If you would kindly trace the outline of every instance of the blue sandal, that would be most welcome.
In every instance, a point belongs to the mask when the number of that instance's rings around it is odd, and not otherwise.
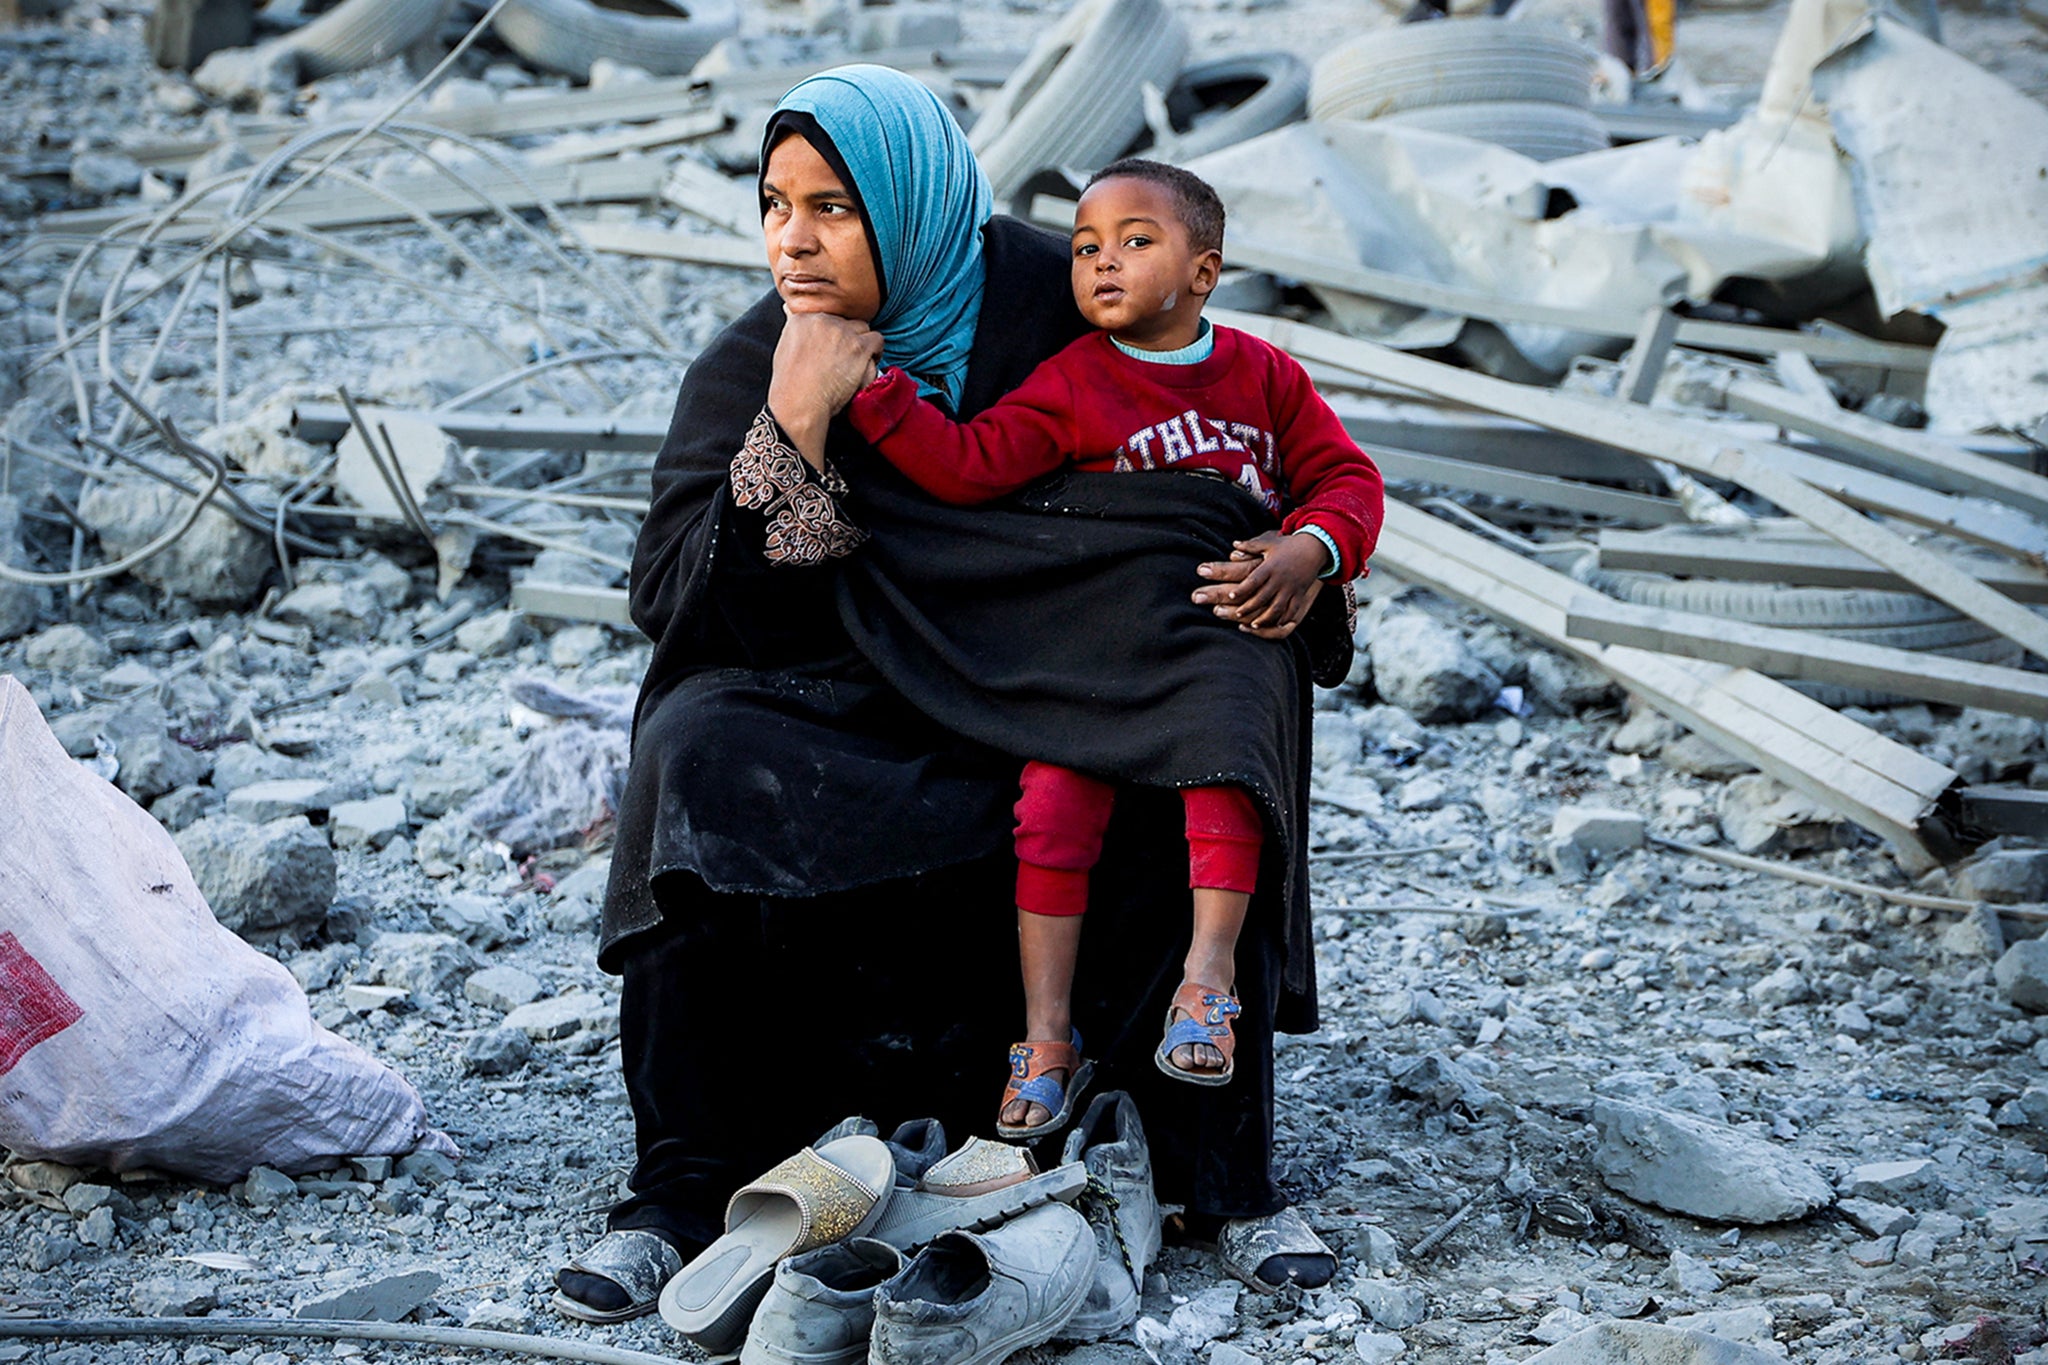
[[[1240,1003],[1233,993],[1183,980],[1170,1003],[1164,1039],[1155,1053],[1156,1066],[1166,1075],[1196,1085],[1219,1086],[1229,1083],[1234,1074],[1234,1033],[1231,1021],[1243,1011]],[[1176,1065],[1170,1056],[1177,1048],[1189,1045],[1207,1045],[1222,1053],[1225,1065],[1219,1070],[1195,1070]],[[1175,1013],[1185,1016],[1176,1022]]]
[[[1007,1140],[1032,1139],[1058,1130],[1071,1119],[1078,1100],[1091,1079],[1094,1065],[1081,1057],[1082,1038],[1077,1029],[1072,1031],[1070,1042],[1029,1041],[1013,1044],[1009,1053],[1011,1077],[998,1110],[997,1134]],[[1003,1123],[1000,1116],[1018,1099],[1043,1107],[1051,1117],[1037,1125],[1019,1126]],[[1063,1070],[1067,1078],[1062,1082],[1047,1073]]]

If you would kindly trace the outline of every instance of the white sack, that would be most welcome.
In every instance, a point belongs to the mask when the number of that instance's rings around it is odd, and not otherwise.
[[[289,972],[218,924],[167,832],[128,798],[68,756],[18,680],[0,674],[0,1144],[22,1156],[123,1170],[142,1166],[226,1183],[263,1163],[291,1173],[326,1166],[336,1157],[455,1149],[446,1136],[430,1128],[418,1093],[390,1067],[312,1022],[306,998]]]

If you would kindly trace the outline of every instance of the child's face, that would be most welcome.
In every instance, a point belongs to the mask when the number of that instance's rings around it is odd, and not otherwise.
[[[1078,308],[1089,323],[1131,345],[1152,350],[1172,350],[1192,343],[1198,334],[1201,309],[1221,267],[1219,251],[1194,251],[1171,192],[1150,180],[1119,176],[1093,184],[1079,200],[1072,240],[1072,286]]]

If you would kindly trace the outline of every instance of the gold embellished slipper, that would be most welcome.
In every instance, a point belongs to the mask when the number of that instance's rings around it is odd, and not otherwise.
[[[892,1153],[879,1138],[857,1134],[801,1150],[734,1194],[726,1210],[726,1232],[671,1279],[660,1294],[659,1309],[664,1321],[706,1352],[719,1356],[739,1349],[753,1314],[771,1284],[775,1266],[782,1259],[866,1233],[884,1213],[893,1187],[895,1171]]]
[[[1039,1205],[1054,1201],[1072,1203],[1087,1186],[1087,1170],[1077,1161],[1043,1172],[1028,1149],[975,1137],[931,1166],[913,1189],[896,1191],[887,1210],[868,1236],[908,1252],[922,1246],[946,1231],[986,1231]]]

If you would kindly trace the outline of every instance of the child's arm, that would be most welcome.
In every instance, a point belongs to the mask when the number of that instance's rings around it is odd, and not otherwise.
[[[857,431],[925,492],[952,505],[974,504],[1001,497],[1066,464],[1073,453],[1074,407],[1070,385],[1054,364],[1046,363],[1034,370],[1019,387],[966,423],[949,420],[935,405],[919,397],[915,382],[901,370],[891,369],[856,395],[846,410]]]
[[[1384,516],[1384,481],[1376,465],[1356,444],[1305,373],[1291,358],[1280,354],[1275,370],[1276,440],[1284,492],[1293,509],[1283,519],[1282,532],[1297,533],[1310,526],[1323,533],[1337,552],[1337,562],[1326,576],[1339,584],[1360,577],[1375,546]]]
[[[1323,581],[1346,583],[1363,572],[1383,520],[1384,484],[1375,464],[1357,447],[1299,365],[1276,350],[1270,356],[1268,384],[1283,489],[1293,508],[1283,520],[1281,533],[1268,533],[1234,544],[1230,560],[1202,564],[1197,571],[1212,583],[1196,590],[1192,599],[1261,638],[1284,638],[1305,617]]]

